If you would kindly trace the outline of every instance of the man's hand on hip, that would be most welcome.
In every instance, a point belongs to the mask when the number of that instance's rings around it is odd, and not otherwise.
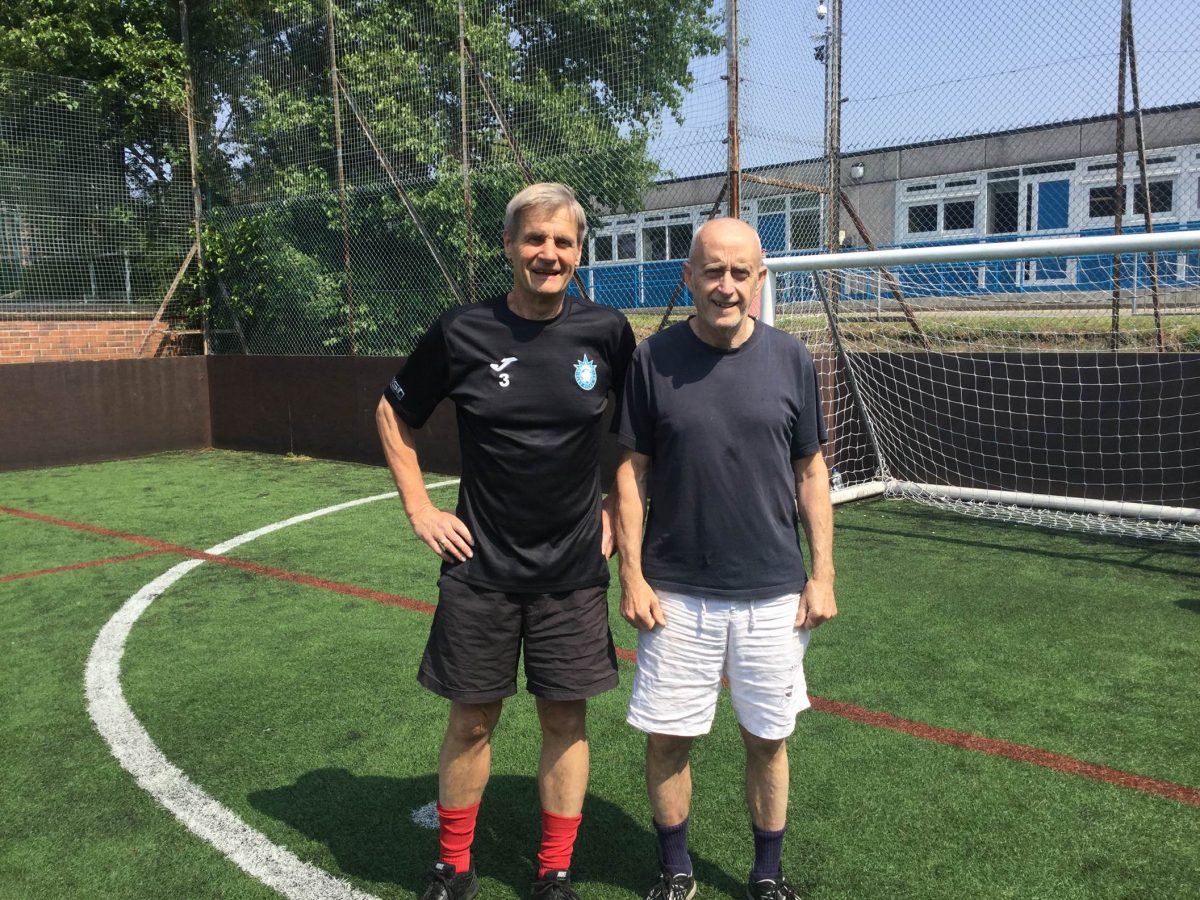
[[[410,520],[414,533],[442,559],[460,562],[473,556],[473,539],[466,525],[453,514],[430,505],[411,515]]]

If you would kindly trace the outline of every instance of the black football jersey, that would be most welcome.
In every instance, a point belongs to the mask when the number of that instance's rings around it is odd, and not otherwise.
[[[419,428],[443,398],[449,397],[456,405],[463,471],[456,513],[474,536],[473,557],[461,563],[443,563],[443,573],[486,588],[514,592],[549,592],[606,584],[609,570],[602,553],[598,461],[603,416],[611,394],[618,398],[635,342],[631,328],[620,311],[568,296],[558,317],[534,322],[515,315],[502,297],[446,311],[425,334],[383,394],[410,427]]]

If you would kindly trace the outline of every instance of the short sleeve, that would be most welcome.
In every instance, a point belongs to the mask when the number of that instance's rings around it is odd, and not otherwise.
[[[625,380],[617,417],[618,425],[616,429],[619,444],[636,452],[653,457],[655,448],[655,420],[651,381],[651,365],[649,340],[638,347],[633,353]]]
[[[415,349],[386,387],[383,395],[404,422],[414,428],[421,428],[448,391],[449,362],[442,320],[438,319],[420,339]]]
[[[815,363],[807,349],[801,345],[797,366],[796,382],[801,408],[792,433],[791,450],[792,461],[809,457],[816,453],[827,440],[827,429],[824,417],[819,378],[816,370]]]

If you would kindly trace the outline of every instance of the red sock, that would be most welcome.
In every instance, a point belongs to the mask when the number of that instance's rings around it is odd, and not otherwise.
[[[582,815],[570,817],[560,816],[543,810],[542,817],[543,835],[538,857],[539,866],[538,879],[544,878],[549,871],[570,869],[573,848],[582,819]]]
[[[471,866],[471,852],[476,825],[477,814],[480,806],[479,802],[469,807],[454,809],[447,809],[438,802],[437,809],[440,826],[440,861],[454,866],[456,873],[466,872]]]

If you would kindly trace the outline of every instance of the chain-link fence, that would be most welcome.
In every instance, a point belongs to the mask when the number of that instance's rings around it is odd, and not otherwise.
[[[447,1],[415,6],[391,1],[350,5],[319,3],[265,28],[263,40],[199,69],[211,203],[206,242],[216,290],[215,321],[237,322],[252,353],[404,353],[443,307],[505,290],[510,282],[501,246],[503,212],[508,199],[529,180],[568,181],[593,212],[635,207],[660,170],[646,148],[663,110],[682,101],[690,59],[720,46],[703,3],[654,0],[616,4],[531,3],[508,6]],[[218,346],[238,350],[232,338]]]
[[[171,302],[192,248],[190,183],[184,123],[177,111],[165,110],[159,115],[141,115],[136,135],[102,103],[90,84],[61,77],[0,71],[0,316],[6,320],[91,317],[149,319],[161,310],[177,317],[181,310]]]
[[[186,299],[191,328],[206,326],[215,352],[402,354],[443,307],[504,290],[510,281],[500,247],[503,204],[528,180],[555,179],[573,185],[589,212],[591,227],[578,289],[601,302],[627,308],[641,335],[656,328],[668,308],[681,316],[689,304],[678,270],[696,226],[738,201],[738,214],[756,226],[768,254],[1188,227],[1200,218],[1200,9],[1182,0],[1017,0],[981,5],[959,0],[906,0],[895,5],[837,0],[802,7],[762,1],[713,6],[699,0],[533,0],[516,4],[447,0],[415,5],[392,0],[274,0],[268,13],[239,16],[237,38],[191,47],[207,277],[173,285],[191,246],[187,145],[180,113],[135,135],[86,90],[33,76],[5,76],[0,171],[0,297],[57,311],[161,305],[168,296]],[[1097,267],[1069,262],[1026,266],[998,288],[923,274],[922,285],[954,283],[948,296],[1053,301],[1062,314],[1044,317],[1046,331],[1069,330],[1080,285],[1067,276]],[[1109,276],[1123,308],[1149,308],[1158,275],[1139,263]],[[1137,119],[1117,120],[1117,108],[1144,110],[1140,155]],[[1189,288],[1187,260],[1169,274],[1180,291]],[[893,286],[879,277],[879,303],[893,302]],[[202,16],[233,1],[216,0],[193,12]],[[1189,293],[1158,297],[1187,307]]]

